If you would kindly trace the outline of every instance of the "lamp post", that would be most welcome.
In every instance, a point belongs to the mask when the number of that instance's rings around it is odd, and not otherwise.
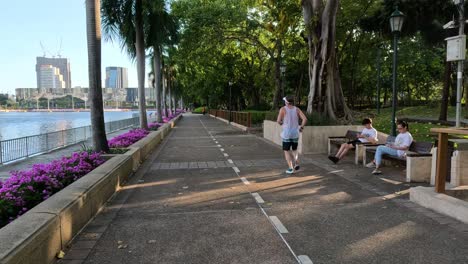
[[[394,12],[390,15],[390,22],[391,30],[394,36],[393,41],[393,60],[392,83],[392,90],[393,88],[392,97],[392,125],[391,132],[392,136],[396,136],[396,118],[397,96],[397,65],[398,39],[404,20],[404,14],[396,7]]]
[[[231,90],[233,89],[231,89],[233,82],[231,81],[229,81],[229,123],[233,122],[232,121],[232,94]]]
[[[281,74],[280,79],[280,87],[282,95],[283,98],[285,96],[284,89],[284,77],[286,69],[286,66],[283,62],[280,66],[280,70]]]

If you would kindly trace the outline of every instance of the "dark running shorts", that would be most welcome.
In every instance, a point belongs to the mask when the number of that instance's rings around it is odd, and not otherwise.
[[[298,144],[298,138],[294,138],[296,139],[283,139],[282,146],[283,150],[288,151],[292,149],[293,150],[297,150]]]
[[[352,144],[354,148],[355,146],[356,148],[356,144],[361,144],[361,141],[359,140],[355,140],[347,142],[347,144]]]

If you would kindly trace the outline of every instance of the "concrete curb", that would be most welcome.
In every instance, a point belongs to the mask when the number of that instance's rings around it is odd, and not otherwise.
[[[56,254],[66,247],[73,238],[98,212],[101,208],[139,166],[175,125],[183,115],[180,115],[171,122],[164,125],[157,131],[151,132],[148,136],[129,147],[131,149],[123,154],[116,155],[108,160],[103,164],[30,210],[25,214],[6,226],[0,229],[0,263],[23,264],[53,263],[56,259]]]
[[[468,224],[468,202],[455,198],[445,194],[436,193],[433,187],[423,187],[410,188],[410,200],[415,203],[445,215],[449,216],[467,224]]]
[[[230,126],[231,125],[242,130],[242,131],[246,132],[250,130],[250,128],[234,122],[230,122]],[[227,124],[229,124],[229,121],[215,116],[210,114],[210,117],[215,118]]]

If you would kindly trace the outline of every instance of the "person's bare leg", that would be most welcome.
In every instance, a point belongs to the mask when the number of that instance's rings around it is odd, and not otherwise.
[[[296,170],[299,169],[299,164],[298,153],[297,148],[296,150],[292,150],[293,162],[294,169]],[[297,166],[297,169],[296,168]]]
[[[346,149],[346,145],[349,145],[346,143],[342,143],[344,144],[341,144],[339,149],[338,151],[335,155],[335,157],[339,158],[342,152]]]
[[[354,147],[350,144],[346,144],[349,146],[346,146],[339,156],[336,156],[340,159],[341,159],[346,155],[349,150],[353,148]]]
[[[286,161],[288,165],[288,169],[289,168],[293,169],[293,159],[290,152],[288,151],[284,151]]]

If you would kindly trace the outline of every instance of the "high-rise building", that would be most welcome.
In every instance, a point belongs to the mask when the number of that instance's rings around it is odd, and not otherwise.
[[[40,70],[42,65],[50,65],[54,67],[59,69],[60,73],[63,77],[63,81],[65,82],[65,87],[63,88],[71,88],[71,77],[70,64],[68,59],[66,58],[52,58],[40,57],[36,57],[36,67],[37,83],[37,87],[40,88],[52,88],[50,87],[41,87],[40,85],[42,81],[41,82]]]
[[[105,86],[106,88],[121,89],[128,88],[128,77],[127,68],[119,67],[106,67],[106,73]]]
[[[60,72],[60,69],[51,65],[41,65],[39,69],[38,75],[40,80],[40,83],[38,84],[38,88],[67,88],[65,87],[66,85],[63,76]]]

